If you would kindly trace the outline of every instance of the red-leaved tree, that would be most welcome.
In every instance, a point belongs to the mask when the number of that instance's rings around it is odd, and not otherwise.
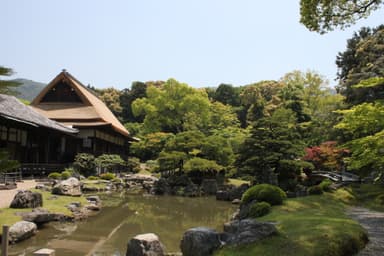
[[[303,160],[307,161],[312,163],[317,171],[341,171],[343,167],[344,163],[343,162],[343,158],[349,154],[349,150],[344,148],[339,148],[336,141],[326,141],[318,146],[310,147],[305,149],[306,154],[303,158]]]

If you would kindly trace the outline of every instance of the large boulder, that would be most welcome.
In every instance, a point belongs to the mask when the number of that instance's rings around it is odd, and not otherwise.
[[[270,236],[277,234],[277,230],[274,224],[265,222],[260,222],[253,219],[245,219],[241,220],[237,220],[224,224],[224,230],[226,239],[225,240],[226,244],[233,245],[238,245],[252,243],[263,239]]]
[[[26,221],[19,221],[12,225],[9,229],[9,240],[11,243],[15,243],[26,239],[34,235],[37,231],[37,226],[35,223]]]
[[[78,179],[74,177],[71,177],[66,180],[64,180],[55,185],[52,190],[52,194],[62,195],[75,196],[79,196],[82,194],[81,189],[81,183]]]
[[[224,244],[221,240],[221,235],[217,232],[215,230],[203,227],[199,227],[195,228],[192,228],[186,231],[183,236],[180,246],[183,256],[207,256],[212,255],[215,250],[221,247]]]
[[[127,174],[129,175],[125,175],[124,180],[126,184],[127,187],[132,189],[136,188],[143,189],[147,190],[148,192],[151,191],[155,183],[159,180],[158,178],[151,175],[137,174]]]
[[[164,256],[165,254],[165,247],[160,241],[157,235],[152,233],[148,233],[146,234],[142,234],[138,235],[133,238],[128,242],[128,246],[126,254],[126,256]]]
[[[47,210],[42,208],[36,208],[32,210],[32,212],[22,214],[22,219],[25,221],[33,222],[36,224],[43,224],[48,222],[55,221],[67,220],[69,218],[63,214],[51,213]]]
[[[41,194],[37,192],[33,192],[29,190],[22,190],[17,192],[10,205],[10,208],[32,208],[41,207],[43,204],[42,194]]]

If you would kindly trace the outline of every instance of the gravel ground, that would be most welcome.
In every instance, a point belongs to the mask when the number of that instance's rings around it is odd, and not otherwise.
[[[0,190],[0,208],[5,208],[9,207],[10,204],[17,192],[20,190],[30,189],[35,187],[37,183],[36,182],[35,180],[24,180],[23,182],[19,182],[17,183],[17,187],[16,189],[6,190]]]
[[[384,212],[378,212],[370,210],[365,208],[359,207],[352,207],[348,210],[347,214],[357,221],[367,230],[368,234],[369,242],[363,250],[358,253],[358,256],[384,256]]]

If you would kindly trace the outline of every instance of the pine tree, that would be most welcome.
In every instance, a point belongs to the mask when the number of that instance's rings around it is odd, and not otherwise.
[[[277,182],[281,186],[287,187],[287,183],[292,182],[289,180],[295,180],[300,172],[300,167],[303,161],[297,160],[304,152],[304,144],[301,139],[301,137],[296,128],[296,114],[290,109],[279,108],[269,117],[265,117],[258,120],[254,123],[249,137],[247,138],[242,146],[237,162],[240,174],[253,176],[255,183],[265,183],[276,184]]]

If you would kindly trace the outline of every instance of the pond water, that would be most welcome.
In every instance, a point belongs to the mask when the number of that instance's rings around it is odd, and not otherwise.
[[[99,214],[81,222],[65,224],[54,222],[47,224],[39,230],[38,234],[30,239],[11,246],[9,255],[31,255],[35,251],[41,248],[56,249],[56,255],[65,256],[82,256],[86,255],[93,256],[125,256],[128,240],[138,234],[147,233],[156,233],[169,252],[180,252],[179,244],[183,234],[189,228],[200,226],[209,227],[221,231],[224,223],[228,221],[236,208],[228,202],[216,201],[214,197],[191,198],[168,196],[153,196],[137,194],[114,193],[107,195],[101,195],[103,202],[103,209]]]

